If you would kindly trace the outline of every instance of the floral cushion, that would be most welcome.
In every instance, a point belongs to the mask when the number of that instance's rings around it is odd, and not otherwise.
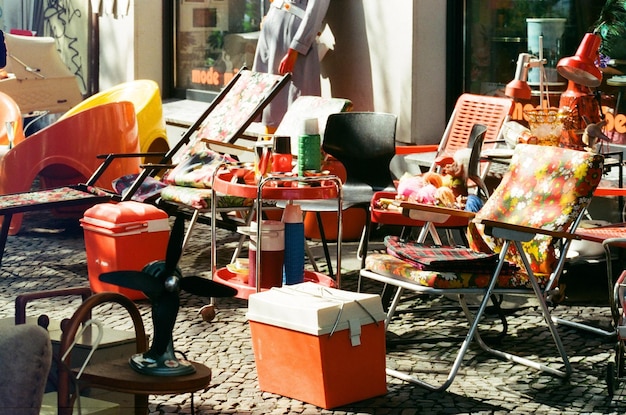
[[[421,270],[408,262],[395,257],[387,253],[375,253],[367,255],[365,268],[376,273],[390,277],[409,280],[417,285],[439,289],[485,288],[490,280],[492,273],[484,270],[478,270],[474,272],[449,272],[430,270]],[[503,272],[499,276],[495,287],[502,288],[532,288],[526,275],[518,272],[508,273]],[[540,286],[544,287],[548,281],[548,276],[542,275],[536,277]]]
[[[603,161],[602,155],[560,148],[531,145],[518,145],[507,173],[500,184],[477,215],[477,219],[485,219],[557,231],[565,231],[587,206],[602,175]],[[371,254],[366,259],[366,268],[380,274],[412,281],[418,285],[436,288],[456,288],[485,287],[492,274],[478,269],[473,272],[450,272],[421,270],[407,262],[388,254]],[[545,236],[539,236],[531,241],[523,244],[524,250],[531,263],[531,268],[540,286],[544,287],[548,281],[557,259],[553,240]],[[520,267],[516,272],[498,275],[497,288],[530,288],[519,253],[512,252],[507,259]],[[471,248],[487,253],[500,251],[503,242],[485,234],[482,226],[472,223],[468,231]]]
[[[201,127],[197,137],[218,141],[229,142],[236,138],[237,132],[251,121],[250,119],[259,105],[266,100],[273,89],[280,81],[282,76],[244,70],[240,72],[240,77],[221,102],[217,104]]]
[[[67,186],[58,188],[29,192],[0,195],[0,210],[23,208],[25,209],[30,206],[36,207],[45,204],[51,204],[77,201],[78,200],[85,200],[102,196],[107,196],[107,194],[94,187],[89,187],[85,191]]]
[[[519,145],[514,153],[508,172],[484,206],[477,214],[476,218],[493,220],[517,225],[536,227],[548,230],[567,231],[571,224],[588,205],[601,178],[603,170],[603,156],[592,153],[561,148],[532,145]],[[532,241],[522,244],[530,262],[533,273],[548,274],[552,272],[557,261],[555,242],[551,237],[538,235]],[[468,239],[472,248],[484,252],[499,252],[502,242],[485,234],[482,225],[471,224],[468,228]],[[513,247],[513,252],[508,259],[523,268],[523,263]]]
[[[205,210],[211,207],[212,190],[199,188],[170,185],[161,190],[161,199],[165,201],[173,202],[186,205],[196,209]],[[221,195],[217,201],[217,208],[233,207],[231,208],[252,206],[254,200],[235,196]]]
[[[204,148],[198,146],[186,154],[177,164],[173,169],[169,170],[163,178],[163,182],[168,185],[174,185],[199,188],[204,189],[210,189],[215,171],[221,167],[224,163],[236,161],[230,157],[206,148],[202,142]]]
[[[159,195],[162,189],[166,185],[158,179],[148,176],[144,180],[136,191],[132,196],[131,199],[135,201],[142,202],[155,198]],[[116,179],[112,182],[113,188],[115,189],[116,193],[124,197],[138,178],[139,174],[130,174],[123,176]]]

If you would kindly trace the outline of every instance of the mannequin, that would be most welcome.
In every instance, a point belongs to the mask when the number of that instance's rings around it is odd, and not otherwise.
[[[263,21],[253,67],[253,71],[280,74],[292,73],[292,81],[288,88],[283,89],[278,96],[274,98],[263,113],[262,122],[270,133],[276,129],[291,102],[301,95],[321,95],[320,70],[316,39],[329,5],[330,0],[273,0]]]
[[[7,63],[7,49],[5,41],[4,32],[0,29],[0,80],[8,78],[8,74],[6,69]]]

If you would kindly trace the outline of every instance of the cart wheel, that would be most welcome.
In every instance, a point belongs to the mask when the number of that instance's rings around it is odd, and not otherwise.
[[[607,386],[607,390],[609,398],[613,398],[616,387],[615,382],[616,384],[616,370],[615,363],[611,362],[610,361],[607,365],[606,382]]]

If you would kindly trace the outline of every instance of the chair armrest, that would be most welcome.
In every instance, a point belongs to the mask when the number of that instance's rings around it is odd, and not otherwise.
[[[438,224],[448,221],[451,217],[464,218],[468,220],[473,219],[476,213],[463,210],[413,202],[399,201],[393,201],[392,204],[396,204],[403,209],[403,214],[411,219]]]
[[[534,227],[511,224],[504,222],[482,219],[473,218],[473,223],[485,225],[485,233],[494,237],[517,241],[523,242],[527,242],[533,239],[538,234],[550,236],[555,238],[576,239],[580,239],[580,236],[570,232],[564,231],[555,231]]]
[[[167,154],[164,152],[145,152],[141,153],[116,153],[100,154],[95,157],[99,159],[116,158],[124,158],[143,157],[158,156],[163,157]]]
[[[610,187],[605,187],[599,186],[594,190],[593,196],[600,197],[616,197],[620,196],[621,197],[626,196],[626,188]]]
[[[602,241],[602,245],[606,248],[606,247],[613,246],[621,248],[625,248],[626,246],[626,238],[622,237],[612,237],[614,238],[609,238]]]
[[[90,178],[86,181],[85,186],[95,186],[95,184],[98,180],[104,173],[111,163],[115,160],[119,158],[145,157],[152,156],[156,156],[160,155],[162,158],[167,153],[158,153],[118,153],[100,154],[95,157],[99,159],[103,159],[103,161]]]
[[[30,301],[48,298],[70,296],[81,296],[83,301],[84,301],[93,294],[89,287],[77,287],[73,288],[69,288],[32,292],[18,295],[15,300],[15,324],[26,324],[26,306]]]
[[[395,155],[404,155],[418,153],[436,152],[439,148],[439,144],[435,144],[431,145],[416,145],[396,146]]]
[[[144,169],[156,170],[167,169],[171,169],[177,166],[177,164],[165,164],[153,163],[149,163],[147,164],[140,164],[140,167]]]
[[[205,143],[207,147],[213,150],[218,152],[232,155],[236,155],[247,152],[251,153],[255,152],[253,148],[225,142],[203,138],[200,140]]]

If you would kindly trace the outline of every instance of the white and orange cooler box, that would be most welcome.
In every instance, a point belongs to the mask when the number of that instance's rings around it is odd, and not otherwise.
[[[165,259],[170,232],[168,214],[152,205],[131,201],[116,203],[105,203],[96,205],[86,210],[81,222],[84,232],[89,280],[92,291],[96,293],[107,291],[119,292],[134,300],[147,298],[142,292],[99,281],[99,274],[113,271],[132,270],[142,270],[144,266],[153,261]]]
[[[328,409],[386,394],[386,359],[384,313],[379,295],[351,292],[330,288],[310,282],[279,287],[250,295],[248,315],[259,385],[261,390],[293,398]]]

